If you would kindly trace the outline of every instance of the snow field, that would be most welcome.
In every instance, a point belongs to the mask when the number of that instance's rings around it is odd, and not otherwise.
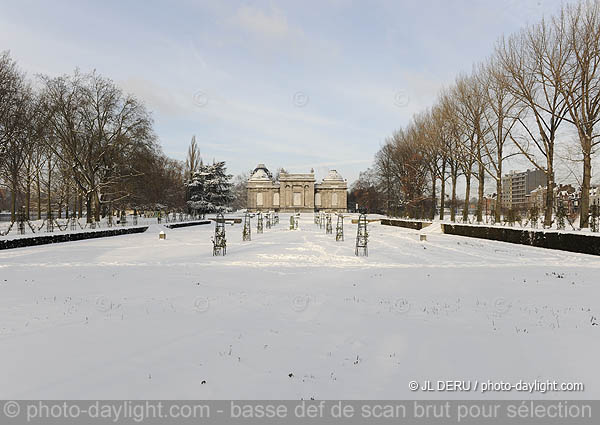
[[[600,259],[591,256],[427,232],[427,242],[419,242],[419,231],[369,223],[369,257],[354,257],[356,226],[345,220],[345,242],[340,242],[313,223],[313,214],[302,215],[298,231],[289,231],[289,215],[280,214],[280,224],[256,235],[256,218],[252,222],[252,242],[242,242],[242,225],[226,226],[228,245],[226,257],[213,257],[211,241],[214,224],[170,230],[154,224],[146,233],[11,250],[0,253],[0,397],[7,399],[181,398],[300,399],[490,398],[591,399],[600,397],[600,372],[597,362],[600,303],[598,280]],[[409,380],[520,380],[583,381],[585,392],[517,393],[444,392],[426,393],[409,391]],[[159,230],[165,230],[168,240],[158,240]]]

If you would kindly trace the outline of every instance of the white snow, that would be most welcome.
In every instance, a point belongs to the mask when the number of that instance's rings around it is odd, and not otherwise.
[[[147,233],[0,251],[0,399],[186,398],[293,399],[499,398],[596,399],[600,396],[598,354],[600,346],[600,288],[598,284],[600,257],[441,234],[429,228],[426,242],[419,242],[419,231],[369,223],[369,257],[354,257],[356,226],[345,220],[345,242],[340,242],[313,223],[313,214],[302,215],[299,230],[289,231],[289,215],[280,214],[280,224],[257,235],[255,218],[252,222],[252,242],[242,242],[242,225],[226,226],[228,244],[226,257],[212,257],[213,224],[172,230],[153,224]],[[518,393],[430,393],[410,392],[408,382],[428,380],[548,380],[584,382],[585,392]],[[167,232],[167,240],[159,240],[159,231]]]
[[[429,234],[433,233],[438,234],[442,234],[443,232],[441,223],[437,222],[434,222],[429,225],[423,228],[420,232],[422,234]]]

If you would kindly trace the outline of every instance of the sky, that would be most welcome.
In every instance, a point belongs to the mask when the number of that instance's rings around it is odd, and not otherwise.
[[[40,74],[55,75],[95,69],[144,101],[154,118],[155,130],[166,155],[183,160],[192,136],[196,136],[204,161],[225,160],[230,173],[237,174],[251,170],[260,162],[272,170],[283,167],[292,172],[308,172],[312,167],[320,179],[331,169],[337,169],[350,183],[372,163],[374,154],[394,131],[408,123],[412,115],[433,104],[440,89],[451,84],[458,73],[470,71],[473,65],[489,56],[497,39],[560,9],[559,0],[451,0],[348,1],[344,0],[296,1],[51,1],[0,1],[0,51],[7,50],[33,81]]]

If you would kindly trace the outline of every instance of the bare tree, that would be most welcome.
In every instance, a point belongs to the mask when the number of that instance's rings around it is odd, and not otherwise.
[[[245,172],[238,175],[233,179],[233,183],[232,190],[233,200],[230,205],[233,210],[239,210],[243,209],[247,207],[247,182],[250,176],[251,172]]]
[[[455,110],[464,128],[464,143],[457,144],[461,153],[458,157],[462,164],[466,180],[465,201],[465,207],[463,211],[463,220],[467,219],[470,195],[471,179],[473,172],[473,166],[477,163],[477,170],[476,174],[478,181],[478,200],[476,213],[478,222],[482,222],[485,182],[485,163],[486,136],[488,129],[484,117],[484,113],[487,106],[484,94],[484,88],[476,73],[470,76],[458,76],[453,92],[455,99]]]
[[[439,163],[437,170],[440,181],[440,208],[439,219],[443,221],[445,214],[445,210],[446,184],[448,176],[447,172],[448,164],[452,161],[450,153],[447,148],[448,142],[448,135],[443,108],[438,103],[431,109],[431,121],[426,138],[431,149],[437,151],[437,156]]]
[[[59,160],[70,165],[73,178],[80,191],[85,197],[88,222],[92,221],[93,214],[99,220],[102,189],[113,188],[122,180],[140,174],[135,168],[135,160],[131,155],[139,145],[152,143],[154,139],[151,127],[152,122],[143,105],[130,95],[124,95],[113,82],[94,73],[81,75],[77,70],[74,75],[54,78],[43,77],[45,88],[43,96],[49,115],[48,123],[56,142],[47,145]]]
[[[398,196],[399,192],[395,186],[393,167],[394,154],[393,150],[393,139],[389,138],[375,155],[374,166],[374,170],[377,174],[379,180],[379,184],[385,197],[385,210],[388,215],[396,215],[399,201]]]
[[[405,215],[413,218],[423,216],[423,210],[424,202],[427,197],[425,192],[427,184],[428,169],[426,161],[420,148],[421,136],[417,131],[413,123],[410,123],[405,130],[400,130],[394,133],[391,142],[391,171],[395,186],[397,187],[400,198],[397,202],[402,209]]]
[[[354,182],[350,188],[348,196],[348,206],[353,210],[358,203],[358,209],[361,211],[365,211],[373,213],[378,213],[382,212],[381,198],[381,194],[378,187],[378,179],[375,171],[371,168],[359,173],[358,179]]]
[[[559,15],[553,19],[553,34],[557,39],[554,43],[555,49],[559,47],[564,50],[565,62],[559,61],[549,61],[548,66],[552,81],[556,81],[556,88],[564,98],[568,114],[564,119],[576,127],[578,136],[583,165],[580,207],[580,227],[584,228],[589,226],[589,196],[592,171],[592,157],[596,147],[600,144],[600,134],[594,132],[596,126],[600,120],[600,3],[596,1],[588,1],[565,6]]]
[[[15,62],[11,60],[7,53],[3,53],[0,58],[0,171],[11,193],[10,209],[11,213],[11,222],[16,220],[17,198],[21,188],[22,174],[32,148],[33,139],[37,130],[34,124],[37,113],[34,94],[29,84],[25,81],[25,77],[18,69]]]
[[[445,153],[446,162],[448,165],[449,176],[451,184],[451,202],[450,217],[451,221],[456,221],[457,203],[457,182],[462,170],[462,166],[464,162],[462,157],[464,149],[462,147],[464,140],[464,134],[465,128],[459,118],[457,111],[458,106],[456,100],[451,94],[451,92],[442,92],[440,97],[441,123],[443,143],[442,146]]]
[[[483,115],[486,125],[489,129],[488,136],[489,141],[483,144],[485,161],[481,163],[488,174],[494,179],[496,186],[496,205],[494,212],[496,222],[500,222],[501,218],[503,165],[505,160],[515,153],[508,152],[506,148],[509,137],[520,116],[520,112],[517,99],[509,93],[507,82],[492,58],[489,63],[480,67],[477,77],[482,87],[482,94],[485,99],[486,107]]]
[[[19,124],[17,112],[20,104],[20,94],[24,85],[24,76],[17,67],[17,65],[11,58],[8,52],[0,52],[0,167],[2,167],[3,155],[6,151],[9,141],[18,130]]]
[[[443,219],[443,212],[444,206],[443,199],[445,192],[445,169],[446,161],[444,151],[432,112],[428,110],[426,112],[419,114],[414,117],[414,121],[416,130],[420,135],[420,150],[424,158],[429,172],[429,177],[431,186],[430,195],[431,210],[429,216],[432,221],[435,217],[437,204],[437,180],[440,179],[442,186],[442,201],[440,213]]]
[[[502,39],[497,45],[496,54],[497,60],[510,92],[525,108],[517,118],[521,131],[519,135],[511,131],[509,136],[519,150],[531,164],[545,173],[547,182],[544,226],[550,227],[552,223],[553,202],[555,181],[555,149],[556,139],[560,125],[563,121],[567,112],[567,104],[557,88],[553,73],[565,66],[567,54],[564,47],[548,25],[544,21],[512,36],[507,40]],[[541,160],[536,153],[542,156]]]
[[[153,210],[159,208],[166,208],[172,210],[185,208],[185,163],[166,157],[158,146],[140,148],[135,155],[137,159],[137,168],[141,175],[124,180],[108,194],[114,206],[124,207],[125,201],[129,202],[137,208]],[[132,194],[126,198],[121,197],[125,193]]]

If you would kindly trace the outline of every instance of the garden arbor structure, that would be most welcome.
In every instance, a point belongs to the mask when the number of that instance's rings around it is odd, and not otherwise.
[[[243,236],[243,241],[251,241],[251,218],[249,213],[246,213],[244,217]]]
[[[368,239],[367,218],[365,214],[360,214],[358,221],[357,234],[356,240],[355,255],[358,256],[368,256]]]
[[[338,213],[337,217],[336,230],[336,241],[344,241],[343,221],[343,215]]]
[[[263,216],[261,212],[258,212],[257,217],[257,232],[258,234],[262,234],[263,232]]]
[[[332,219],[331,214],[327,214],[326,219],[326,234],[332,234]]]
[[[214,236],[212,240],[213,244],[213,256],[226,255],[226,245],[225,224],[225,220],[223,214],[218,213],[216,217],[215,226],[215,231]]]

